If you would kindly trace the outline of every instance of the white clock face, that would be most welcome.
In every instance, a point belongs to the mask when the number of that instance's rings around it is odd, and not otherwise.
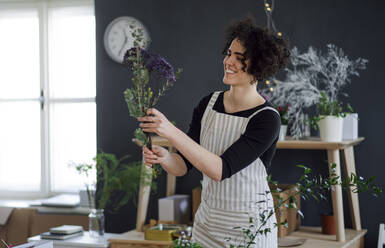
[[[143,33],[143,39],[140,44],[141,48],[146,49],[148,45],[149,41],[149,35],[144,25],[138,20],[132,17],[126,16],[115,18],[107,27],[104,36],[104,44],[107,54],[115,61],[119,63],[123,62],[124,55],[126,51],[134,46],[134,39],[132,36],[133,31],[138,28],[142,29]]]

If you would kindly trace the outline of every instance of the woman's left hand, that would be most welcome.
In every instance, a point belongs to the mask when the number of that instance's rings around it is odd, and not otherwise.
[[[147,110],[147,116],[136,118],[141,122],[146,122],[144,123],[140,123],[140,127],[142,128],[143,132],[152,132],[162,137],[168,138],[174,133],[176,128],[161,112],[154,108],[151,108]]]

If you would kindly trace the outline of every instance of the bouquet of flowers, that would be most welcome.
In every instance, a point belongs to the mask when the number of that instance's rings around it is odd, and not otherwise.
[[[127,66],[132,71],[133,75],[132,79],[133,87],[125,89],[124,96],[131,116],[135,118],[145,116],[148,109],[154,107],[158,102],[160,97],[164,95],[166,90],[170,88],[180,76],[182,69],[178,69],[175,73],[173,67],[161,56],[157,54],[152,54],[141,48],[139,44],[143,44],[143,31],[139,28],[131,27],[134,40],[134,46],[125,53],[123,64]],[[151,137],[148,133],[144,133],[139,127],[135,132],[134,136],[142,145],[146,145],[151,150]],[[157,81],[163,81],[155,95],[153,89],[149,86],[150,78],[152,82]],[[155,166],[153,171],[155,176],[156,176],[159,166]],[[142,46],[145,47],[146,43]]]

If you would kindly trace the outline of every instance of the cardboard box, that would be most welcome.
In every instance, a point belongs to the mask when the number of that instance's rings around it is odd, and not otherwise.
[[[281,223],[287,220],[288,224],[288,227],[282,226],[282,225],[278,227],[278,237],[283,237],[288,235],[292,232],[299,229],[301,218],[296,209],[289,209],[282,205],[281,205],[280,209],[275,211],[277,223]],[[273,196],[277,194],[284,200],[288,199],[290,195],[295,195],[296,203],[297,208],[300,209],[300,194],[296,194],[296,190],[293,185],[285,184],[279,184],[277,185],[282,191],[278,193],[272,193],[274,201],[274,205],[277,206],[278,200]],[[276,189],[275,185],[270,184],[269,186],[271,190]]]
[[[189,197],[191,196],[187,195],[173,195],[168,197],[162,198],[159,199],[159,221],[174,221],[179,224],[186,224],[190,222],[191,206]]]

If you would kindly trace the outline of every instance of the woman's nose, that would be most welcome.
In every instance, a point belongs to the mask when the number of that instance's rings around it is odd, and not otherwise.
[[[233,61],[231,56],[229,57],[230,56],[226,56],[224,60],[224,65],[230,65],[228,66],[233,65]]]

